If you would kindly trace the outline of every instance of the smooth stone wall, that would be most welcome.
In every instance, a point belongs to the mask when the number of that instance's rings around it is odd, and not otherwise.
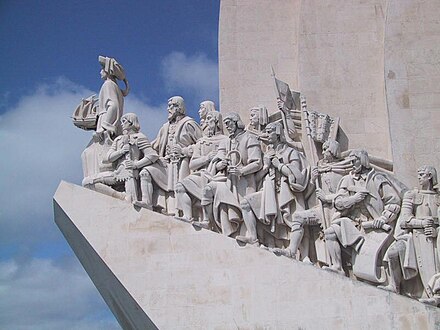
[[[275,109],[275,93],[270,72],[270,65],[274,66],[278,78],[289,83],[292,89],[301,91],[306,96],[309,109],[327,113],[341,118],[341,126],[349,139],[349,148],[365,148],[373,155],[394,161],[396,175],[411,188],[417,185],[416,170],[420,165],[427,164],[440,167],[440,141],[438,134],[440,127],[440,1],[436,0],[274,0],[221,0],[219,38],[220,103],[222,112],[238,111],[246,121],[249,116],[248,109],[257,104],[265,104],[271,112]]]

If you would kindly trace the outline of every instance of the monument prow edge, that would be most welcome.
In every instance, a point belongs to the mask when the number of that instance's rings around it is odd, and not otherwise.
[[[297,328],[308,329],[317,328],[336,329],[369,328],[406,329],[434,329],[440,327],[440,313],[438,309],[399,295],[378,289],[370,285],[284,257],[277,257],[265,250],[249,245],[239,246],[236,241],[208,230],[198,230],[189,224],[145,209],[139,209],[129,203],[62,181],[54,196],[55,221],[120,324],[125,329],[207,329],[250,328],[285,329]]]

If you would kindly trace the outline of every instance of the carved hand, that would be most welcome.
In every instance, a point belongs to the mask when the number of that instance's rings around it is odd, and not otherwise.
[[[427,237],[431,237],[434,238],[438,236],[437,230],[435,228],[431,227],[425,227],[424,229],[424,233]]]
[[[318,188],[317,190],[316,188],[316,194],[317,198],[323,202],[327,202],[326,195],[322,189]]]
[[[183,155],[181,146],[176,144],[177,145],[175,145],[171,148],[171,152],[174,154],[179,155],[177,156],[181,156]]]
[[[434,220],[431,218],[427,218],[422,220],[422,227],[425,228],[429,227],[433,227],[434,223]]]
[[[228,173],[232,175],[241,176],[242,174],[242,173],[240,168],[233,166],[235,167],[228,167]]]
[[[228,163],[227,162],[226,160],[222,160],[216,164],[216,168],[219,172],[220,171],[226,168]]]
[[[382,228],[382,226],[386,223],[384,219],[381,217],[378,218],[373,220],[373,228],[380,229],[378,228]]]
[[[129,153],[130,148],[129,144],[124,144],[122,148],[120,150],[122,154],[123,155],[127,153],[128,151]]]
[[[272,158],[272,165],[276,168],[278,168],[280,165],[281,164],[278,158],[277,157],[273,157],[275,158]]]
[[[311,170],[311,181],[314,182],[317,178],[319,175],[318,169],[317,166],[313,166]]]
[[[284,106],[284,102],[280,99],[278,97],[277,104],[279,110],[283,110]]]
[[[135,169],[135,165],[133,161],[131,160],[125,160],[124,163],[125,168],[128,169]]]
[[[352,197],[354,202],[357,203],[361,202],[368,194],[367,192],[356,192]]]

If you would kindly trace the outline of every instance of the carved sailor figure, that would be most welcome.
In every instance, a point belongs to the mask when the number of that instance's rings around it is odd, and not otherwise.
[[[275,246],[275,240],[288,241],[290,237],[290,228],[292,224],[291,214],[297,209],[306,209],[304,193],[309,180],[309,173],[307,164],[304,156],[299,152],[286,144],[283,127],[281,122],[275,123],[270,123],[266,126],[264,139],[267,141],[268,147],[267,151],[264,156],[262,173],[264,177],[262,190],[245,196],[241,203],[242,212],[247,231],[246,236],[242,235],[236,237],[237,240],[251,244],[256,244],[260,242],[266,245]],[[271,243],[267,243],[263,237],[257,235],[257,224],[261,226],[265,237],[269,235]]]
[[[412,290],[409,293],[415,296],[432,298],[434,293],[429,283],[432,276],[440,271],[438,263],[436,242],[438,222],[438,211],[440,200],[440,194],[434,187],[437,183],[437,174],[435,168],[431,166],[422,166],[418,170],[419,189],[412,190],[405,193],[402,203],[401,213],[398,219],[395,235],[396,240],[389,248],[386,254],[385,259],[388,264],[389,282],[387,286],[380,286],[380,288],[394,292],[408,291],[408,288],[402,288],[408,280],[416,278],[420,281],[424,289],[424,293],[417,289],[422,287],[416,285],[416,281],[412,281],[411,286]]]
[[[176,188],[176,196],[178,208],[182,211],[184,220],[189,221],[193,221],[193,209],[201,208],[200,201],[202,198],[202,192],[203,188],[209,181],[213,174],[213,168],[207,168],[217,153],[220,143],[225,142],[227,136],[223,135],[223,126],[222,117],[220,113],[216,111],[211,111],[207,113],[205,121],[206,126],[205,135],[196,144],[192,146],[193,152],[189,165],[190,169],[193,173],[177,183]]]
[[[235,235],[241,222],[240,200],[247,194],[256,191],[257,186],[255,173],[261,169],[262,165],[262,156],[260,142],[254,134],[251,134],[244,129],[245,127],[240,117],[237,113],[229,113],[224,116],[223,122],[229,134],[229,138],[220,144],[217,156],[212,161],[214,170],[217,174],[213,179],[203,190],[202,204],[203,208],[203,221],[199,224],[204,227],[208,227],[211,219],[219,231],[228,236]]]
[[[357,277],[374,282],[379,283],[384,280],[377,277],[382,261],[378,259],[383,250],[387,248],[392,229],[400,209],[400,199],[399,195],[385,176],[371,168],[367,151],[361,150],[354,150],[349,154],[352,158],[353,170],[340,181],[337,194],[333,201],[337,211],[330,227],[325,230],[326,245],[330,259],[330,265],[328,269],[344,274],[342,266],[342,247],[352,256],[353,274]]]
[[[216,111],[214,102],[209,100],[208,100],[201,102],[200,105],[198,112],[200,119],[200,126],[203,133],[205,136],[208,132],[208,126],[206,120],[207,115],[209,112]]]
[[[192,154],[191,146],[196,143],[198,139],[202,137],[202,132],[199,125],[190,117],[186,116],[185,104],[183,98],[179,96],[173,96],[168,101],[168,122],[164,124],[160,130],[156,139],[152,142],[152,146],[158,153],[161,158],[162,163],[156,163],[145,168],[145,175],[149,181],[154,183],[157,188],[161,197],[158,201],[161,208],[167,209],[170,214],[175,214],[175,209],[174,192],[176,183],[190,174],[189,162]],[[162,197],[166,197],[167,201],[166,206]]]
[[[349,173],[352,167],[350,159],[341,159],[341,155],[339,143],[333,140],[327,140],[322,146],[323,159],[319,160],[318,165],[312,168],[310,182],[313,187],[317,179],[320,187],[316,188],[316,197],[321,202],[312,207],[316,202],[308,200],[308,206],[311,209],[296,209],[292,217],[291,234],[289,247],[285,249],[272,249],[275,254],[294,258],[303,239],[306,241],[309,237],[304,237],[305,226],[310,225],[320,225],[325,229],[330,226],[330,222],[335,211],[333,207],[333,200],[336,196],[338,184],[343,176]],[[309,258],[308,249],[304,247],[301,252],[303,258]],[[309,246],[308,241],[302,245]]]

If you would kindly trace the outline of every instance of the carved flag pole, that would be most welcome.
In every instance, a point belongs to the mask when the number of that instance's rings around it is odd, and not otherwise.
[[[316,166],[318,165],[318,159],[315,159],[315,156],[317,156],[317,152],[315,142],[314,144],[311,132],[310,123],[308,112],[307,109],[307,105],[305,96],[301,96],[301,109],[305,123],[305,128],[308,141],[309,145],[311,158],[311,162]],[[322,223],[326,225],[326,219],[324,207],[322,201],[318,198],[317,197],[318,202],[322,215]],[[315,186],[318,190],[319,189],[321,188],[319,183],[318,176],[315,180]]]

